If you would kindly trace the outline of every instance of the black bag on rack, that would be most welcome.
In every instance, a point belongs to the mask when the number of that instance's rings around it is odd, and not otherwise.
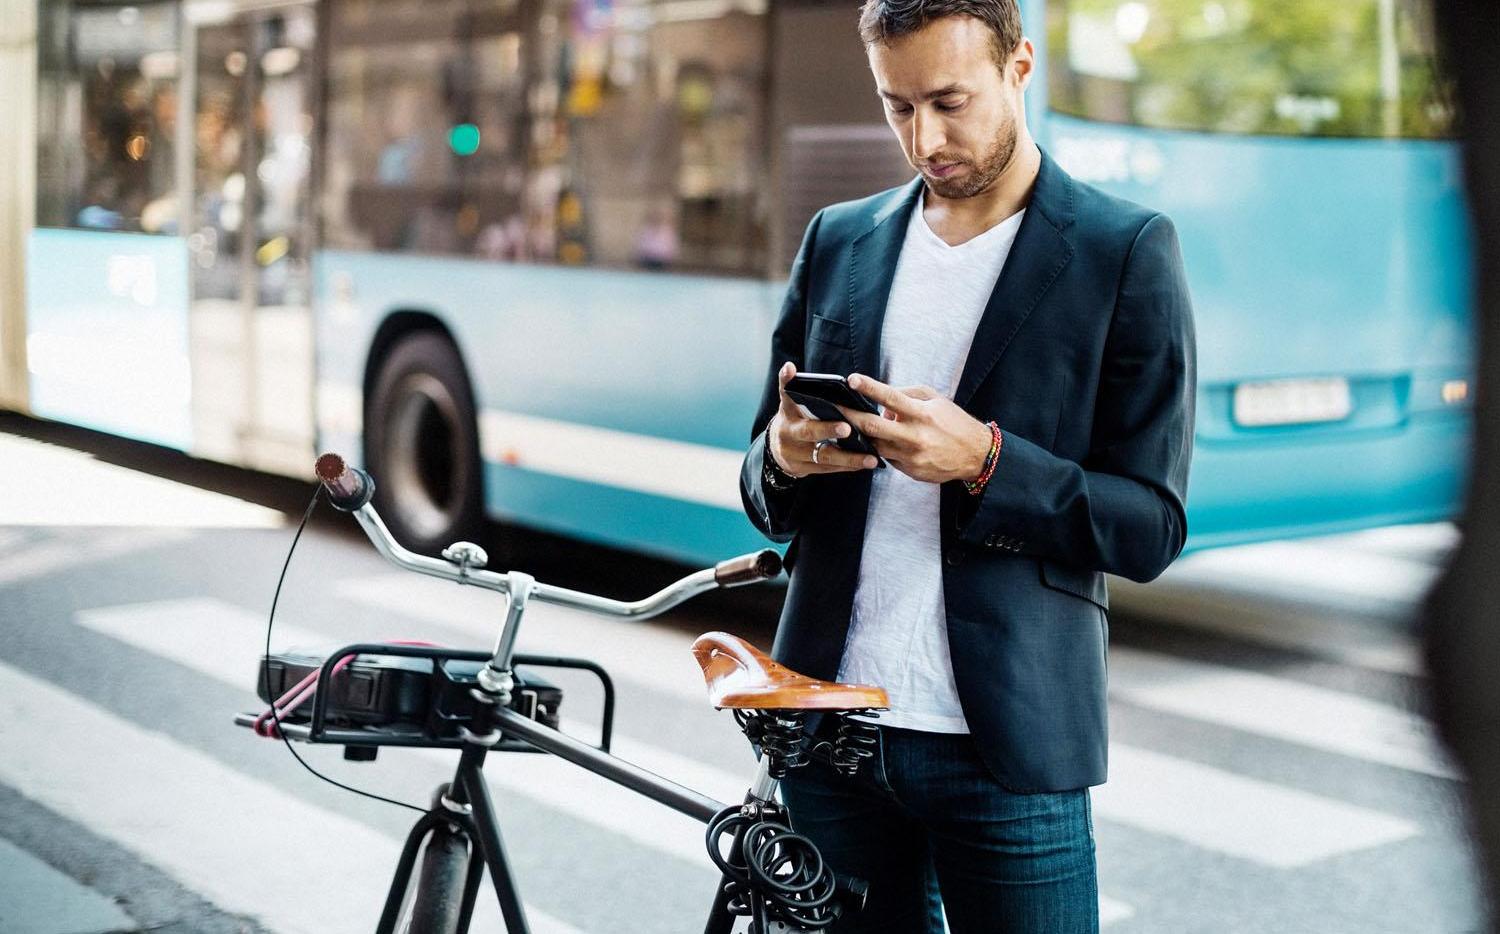
[[[402,732],[422,732],[434,738],[452,738],[472,721],[477,703],[470,693],[485,662],[452,659],[440,660],[399,656],[360,654],[332,677],[332,687],[319,683],[318,692],[328,691],[325,722],[330,726],[376,728]],[[257,674],[257,694],[267,705],[321,667],[329,653],[292,649],[264,657]],[[524,668],[516,668],[510,708],[553,729],[558,729],[562,689]],[[314,703],[312,697],[283,719],[294,724],[310,722]]]

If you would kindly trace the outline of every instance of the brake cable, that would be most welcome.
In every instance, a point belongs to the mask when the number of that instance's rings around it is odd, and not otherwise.
[[[288,713],[297,705],[288,705],[284,711],[277,710],[280,704],[289,699],[284,697],[273,701],[268,712],[275,725],[274,733],[281,738],[288,751],[305,769],[324,781],[346,791],[382,802],[413,810],[425,814],[429,809],[386,797],[350,786],[327,776],[316,770],[298,754],[282,727],[281,718],[283,712]],[[303,532],[322,494],[323,485],[318,483],[294,535],[276,585],[268,617],[265,646],[262,665],[268,695],[271,683],[270,672],[271,639],[275,613],[282,587],[293,555]],[[300,683],[293,691],[305,687]],[[258,726],[256,732],[266,735]]]

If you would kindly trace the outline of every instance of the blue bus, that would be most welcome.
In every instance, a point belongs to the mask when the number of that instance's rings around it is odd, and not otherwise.
[[[379,479],[383,511],[401,538],[425,551],[448,543],[480,515],[671,558],[697,562],[763,543],[741,513],[736,481],[790,258],[816,208],[905,182],[912,174],[884,120],[855,31],[856,4],[818,0],[103,0],[50,0],[39,5],[36,219],[27,257],[28,411],[249,467],[306,477],[314,451],[333,448],[364,462]],[[1028,119],[1041,145],[1077,178],[1170,213],[1179,229],[1195,300],[1200,344],[1198,431],[1189,493],[1190,549],[1453,516],[1458,505],[1469,440],[1473,347],[1467,307],[1469,246],[1448,85],[1434,64],[1432,27],[1424,0],[1022,0],[1023,18],[1042,65],[1028,91]]]

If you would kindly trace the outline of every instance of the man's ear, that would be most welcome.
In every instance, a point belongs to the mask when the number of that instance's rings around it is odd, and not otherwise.
[[[1029,84],[1035,70],[1035,56],[1033,44],[1023,36],[1014,49],[1006,66],[1008,80],[1014,79],[1021,90],[1025,90]]]

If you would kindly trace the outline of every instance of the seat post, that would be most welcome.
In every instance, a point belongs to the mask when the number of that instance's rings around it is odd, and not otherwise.
[[[755,777],[749,790],[750,795],[756,802],[767,803],[772,802],[780,780],[772,775],[770,757],[763,755],[760,759]]]

